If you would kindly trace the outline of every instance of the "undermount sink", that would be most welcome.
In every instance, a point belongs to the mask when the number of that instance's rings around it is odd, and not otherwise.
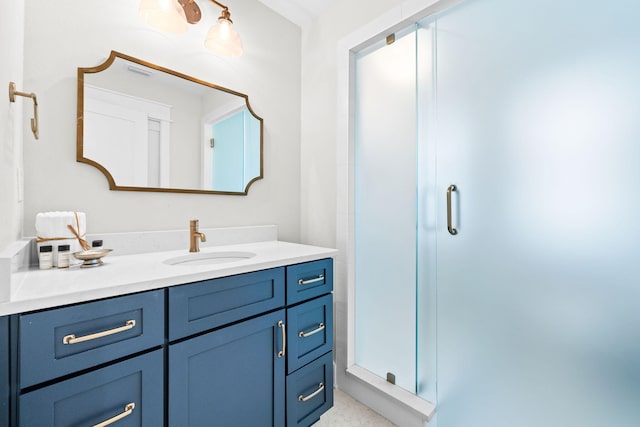
[[[225,251],[223,252],[200,252],[168,259],[163,261],[164,264],[183,266],[206,265],[220,264],[240,261],[253,258],[256,254],[251,252],[241,252]]]

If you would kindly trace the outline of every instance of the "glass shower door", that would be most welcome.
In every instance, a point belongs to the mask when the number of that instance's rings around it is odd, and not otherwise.
[[[628,427],[640,424],[640,220],[640,119],[640,4],[623,0],[597,1],[541,0],[534,2],[506,0],[470,0],[451,9],[437,19],[436,43],[437,97],[437,192],[438,196],[437,271],[438,324],[437,343],[437,422],[439,427],[603,427]],[[447,227],[447,191],[451,185],[451,229],[458,231],[454,236]]]

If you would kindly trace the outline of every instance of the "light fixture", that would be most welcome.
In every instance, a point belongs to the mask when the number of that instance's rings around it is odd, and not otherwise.
[[[195,24],[201,20],[201,9],[194,0],[141,0],[139,10],[140,16],[151,26],[162,31],[178,34],[187,31],[187,23]],[[205,45],[208,49],[221,56],[236,57],[240,56],[243,51],[242,43],[239,35],[234,28],[228,7],[214,0],[208,0],[223,9],[216,23],[209,31],[205,40]]]
[[[187,20],[183,7],[175,0],[141,0],[139,8],[139,13],[143,20],[153,27],[161,31],[177,34],[183,33],[187,31]]]
[[[237,57],[241,55],[243,51],[242,43],[239,35],[233,26],[233,23],[230,18],[230,14],[227,8],[223,7],[221,15],[218,19],[216,24],[209,31],[205,40],[205,46],[213,52],[223,56]],[[213,0],[209,0],[221,6],[223,6]]]

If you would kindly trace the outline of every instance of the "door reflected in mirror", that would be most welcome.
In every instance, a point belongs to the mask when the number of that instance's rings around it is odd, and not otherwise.
[[[246,95],[113,51],[110,56],[102,65],[91,68],[78,68],[78,120],[77,161],[94,165],[106,175],[111,190],[212,193],[246,195],[250,184],[263,177],[263,121],[251,109]]]

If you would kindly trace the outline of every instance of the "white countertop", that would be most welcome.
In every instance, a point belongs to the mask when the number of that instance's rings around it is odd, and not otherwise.
[[[256,253],[255,257],[226,263],[207,265],[169,265],[162,262],[168,259],[190,254],[185,249],[118,256],[115,252],[104,258],[104,265],[91,268],[81,268],[77,265],[64,269],[55,268],[47,270],[32,268],[25,271],[12,272],[13,291],[8,300],[0,303],[0,315],[12,314],[48,308],[176,285],[232,275],[332,257],[336,254],[338,250],[272,240],[259,242],[201,248],[201,253],[235,251]]]

